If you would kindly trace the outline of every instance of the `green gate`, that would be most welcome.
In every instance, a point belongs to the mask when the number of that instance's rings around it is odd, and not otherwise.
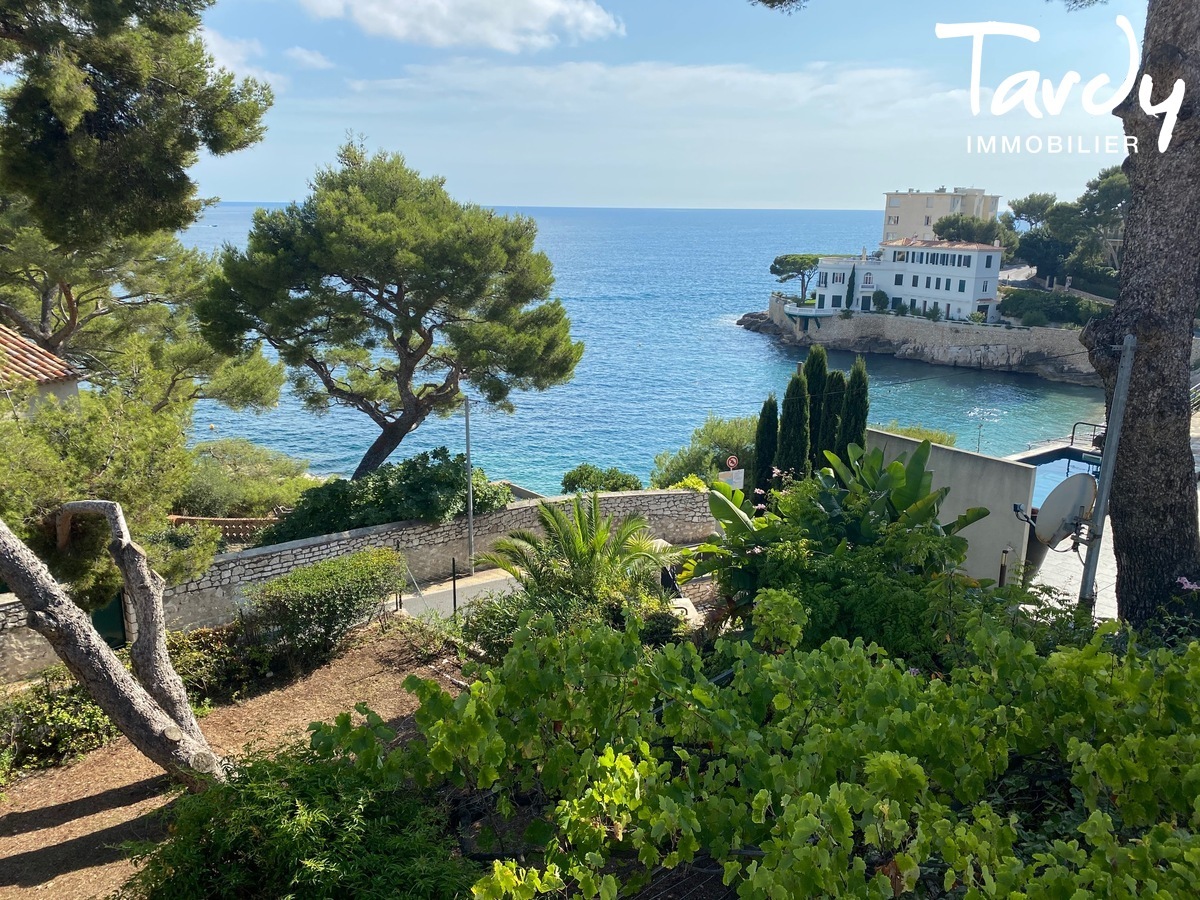
[[[115,649],[125,646],[126,638],[124,619],[122,605],[122,594],[118,593],[108,604],[91,612],[90,616],[93,624],[99,634],[109,646]]]

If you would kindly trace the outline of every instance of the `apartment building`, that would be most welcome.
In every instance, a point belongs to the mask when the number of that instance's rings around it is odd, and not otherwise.
[[[977,218],[988,219],[998,217],[1000,210],[1000,196],[987,194],[982,188],[968,188],[956,187],[951,191],[943,187],[930,193],[911,189],[905,192],[893,192],[886,194],[883,240],[888,241],[909,238],[936,240],[933,226],[940,218],[957,213]]]

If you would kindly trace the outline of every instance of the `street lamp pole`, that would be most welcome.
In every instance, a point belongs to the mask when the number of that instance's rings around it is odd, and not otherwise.
[[[469,574],[473,575],[475,563],[473,511],[473,470],[471,460],[470,425],[470,398],[464,395],[465,429],[466,453],[467,503],[468,551],[468,562]]]

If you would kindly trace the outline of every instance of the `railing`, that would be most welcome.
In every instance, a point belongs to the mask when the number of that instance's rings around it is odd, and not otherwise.
[[[1084,422],[1077,422],[1073,427],[1070,442],[1070,446],[1076,446],[1077,440],[1077,432],[1082,428],[1090,428],[1091,430],[1089,447],[1102,450],[1107,427],[1105,424],[1101,424]]]
[[[1193,413],[1200,412],[1200,381],[1192,386],[1190,393],[1190,405]]]
[[[261,530],[278,522],[279,517],[261,518],[219,518],[176,516],[168,516],[171,526],[176,527],[187,525],[205,525],[219,528],[226,543],[240,545],[252,542]]]

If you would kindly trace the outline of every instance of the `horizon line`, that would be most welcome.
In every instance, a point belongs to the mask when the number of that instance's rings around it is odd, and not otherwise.
[[[480,207],[491,208],[577,210],[646,211],[689,211],[790,212],[877,212],[877,208],[817,207],[727,207],[647,206],[597,206],[522,204],[500,203],[496,204],[476,203]],[[216,204],[257,205],[282,205],[299,202],[294,200],[225,200],[217,199]]]

